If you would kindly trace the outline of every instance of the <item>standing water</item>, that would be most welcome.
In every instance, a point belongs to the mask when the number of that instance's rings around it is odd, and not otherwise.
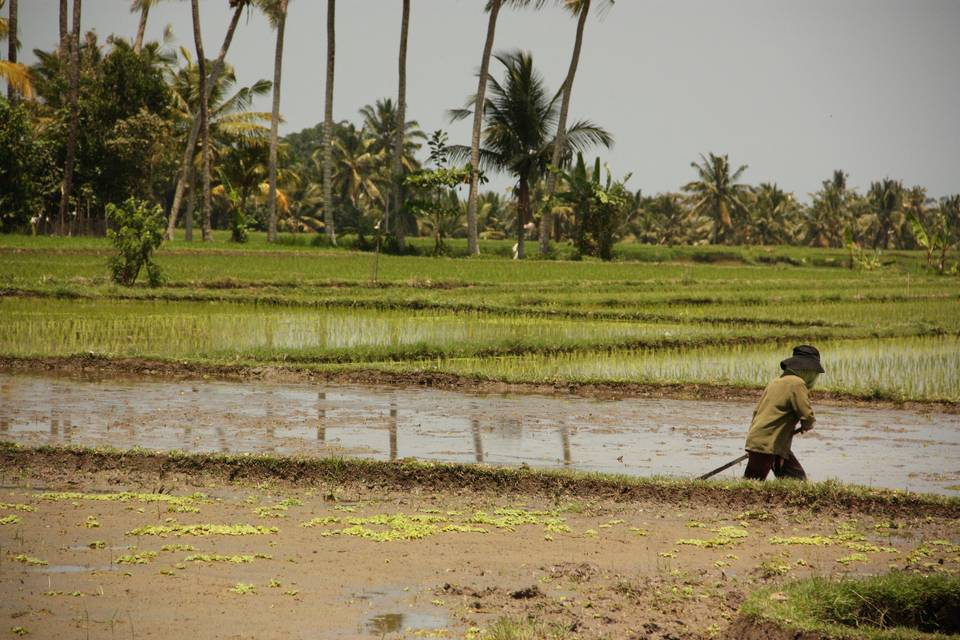
[[[597,400],[571,396],[473,394],[411,387],[248,383],[217,381],[155,381],[140,379],[99,379],[0,374],[0,440],[31,444],[65,444],[205,452],[253,452],[320,456],[343,455],[393,460],[408,457],[444,461],[551,467],[642,475],[697,476],[740,455],[754,406],[751,402],[641,399]],[[848,483],[960,495],[960,415],[856,407],[818,406],[816,431],[794,439],[794,451],[813,480],[836,478]],[[742,464],[722,474],[727,478],[742,475]]]

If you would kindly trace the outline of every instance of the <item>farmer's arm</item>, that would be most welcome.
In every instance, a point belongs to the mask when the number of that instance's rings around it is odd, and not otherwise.
[[[791,403],[793,408],[800,420],[800,432],[806,432],[812,430],[816,421],[810,401],[808,390],[805,384],[798,384],[793,387],[791,397]]]

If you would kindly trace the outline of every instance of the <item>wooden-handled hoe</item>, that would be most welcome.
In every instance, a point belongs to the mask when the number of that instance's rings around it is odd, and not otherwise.
[[[741,456],[709,472],[698,477],[698,479],[703,480],[707,479],[739,463],[745,460],[750,456],[746,453]],[[793,435],[797,435],[803,431],[799,428],[793,431]]]

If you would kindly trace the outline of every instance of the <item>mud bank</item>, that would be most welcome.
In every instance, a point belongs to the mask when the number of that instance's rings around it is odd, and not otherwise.
[[[0,441],[0,468],[4,473],[45,475],[55,479],[65,473],[111,473],[117,478],[145,483],[194,478],[198,482],[284,482],[296,487],[329,484],[381,487],[386,490],[471,491],[558,499],[564,497],[611,500],[619,502],[655,500],[679,504],[707,504],[732,509],[755,507],[794,507],[834,513],[903,516],[932,515],[960,519],[960,498],[870,488],[833,482],[809,483],[779,482],[756,483],[748,481],[722,482],[659,478],[641,478],[602,474],[412,461],[384,462],[360,459],[283,457],[279,456],[165,453],[140,450],[124,451],[75,447],[25,447]]]

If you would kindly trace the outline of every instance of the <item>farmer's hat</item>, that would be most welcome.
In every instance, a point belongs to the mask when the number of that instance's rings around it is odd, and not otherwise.
[[[794,347],[792,356],[784,360],[780,363],[781,369],[785,370],[790,369],[798,371],[803,370],[811,370],[820,373],[825,373],[821,364],[819,351],[815,347],[808,345],[801,345]]]

